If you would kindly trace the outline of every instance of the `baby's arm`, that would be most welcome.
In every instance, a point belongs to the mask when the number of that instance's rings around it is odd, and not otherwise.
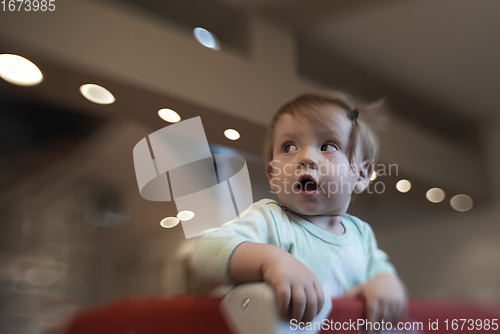
[[[315,316],[321,311],[324,301],[324,295],[321,286],[312,272],[298,260],[280,247],[274,245],[246,242],[239,245],[234,251],[230,259],[229,266],[229,274],[233,280],[240,282],[257,281],[267,281],[274,287],[277,293],[280,311],[283,317],[290,317],[305,322],[312,321]]]
[[[346,296],[365,298],[366,315],[369,322],[379,322],[382,320],[391,322],[400,319],[404,314],[406,307],[406,290],[401,280],[394,274],[387,272],[379,272],[365,282],[356,286],[347,292]]]
[[[286,251],[278,232],[281,226],[275,225],[274,217],[271,211],[277,204],[268,200],[261,200],[253,205],[251,209],[239,219],[221,228],[197,238],[191,262],[192,269],[200,278],[208,283],[216,284],[258,281],[267,281],[275,288],[278,296],[281,313],[286,317],[292,316],[298,320],[306,321],[311,320],[320,311],[324,301],[323,291],[315,276],[308,268]]]
[[[367,246],[368,263],[367,272],[368,279],[363,283],[356,286],[347,292],[345,296],[354,296],[361,297],[365,299],[366,314],[369,321],[378,322],[382,320],[387,321],[395,321],[403,316],[406,308],[406,289],[402,281],[399,279],[393,266],[388,260],[387,254],[379,249],[373,232],[370,226],[366,223],[365,228],[364,239]]]

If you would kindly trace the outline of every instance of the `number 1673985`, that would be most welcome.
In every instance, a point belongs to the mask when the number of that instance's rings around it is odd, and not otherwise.
[[[2,10],[5,11],[53,11],[56,9],[55,0],[2,0],[0,2]]]

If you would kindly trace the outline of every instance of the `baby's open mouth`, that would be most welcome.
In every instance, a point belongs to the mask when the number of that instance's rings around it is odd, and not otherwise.
[[[298,190],[303,191],[314,191],[318,188],[316,183],[313,179],[306,176],[305,177],[301,178],[297,186]]]

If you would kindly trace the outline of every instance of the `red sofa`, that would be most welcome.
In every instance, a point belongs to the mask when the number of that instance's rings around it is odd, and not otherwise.
[[[231,334],[219,310],[220,298],[214,298],[190,296],[183,296],[171,298],[153,298],[134,296],[105,305],[83,311],[76,315],[70,323],[68,328],[69,334],[155,334],[176,333]],[[460,301],[410,300],[407,318],[402,326],[406,326],[407,330],[395,331],[399,333],[500,333],[500,304],[478,304],[470,302]],[[354,333],[359,333],[356,326],[359,318],[362,323],[364,306],[362,300],[348,299],[334,299],[328,323],[323,325],[321,333],[333,332]]]

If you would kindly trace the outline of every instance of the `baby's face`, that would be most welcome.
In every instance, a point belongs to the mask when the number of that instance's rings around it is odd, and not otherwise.
[[[344,110],[335,106],[324,107],[319,111],[325,118],[325,125],[302,118],[297,118],[287,114],[281,116],[275,126],[273,153],[273,160],[268,166],[266,171],[270,182],[271,189],[276,192],[278,197],[285,206],[296,213],[306,215],[341,215],[345,213],[350,202],[351,195],[359,176],[359,168],[351,169],[347,152],[347,147],[352,125]],[[359,162],[360,154],[358,148],[355,152],[354,163]]]

